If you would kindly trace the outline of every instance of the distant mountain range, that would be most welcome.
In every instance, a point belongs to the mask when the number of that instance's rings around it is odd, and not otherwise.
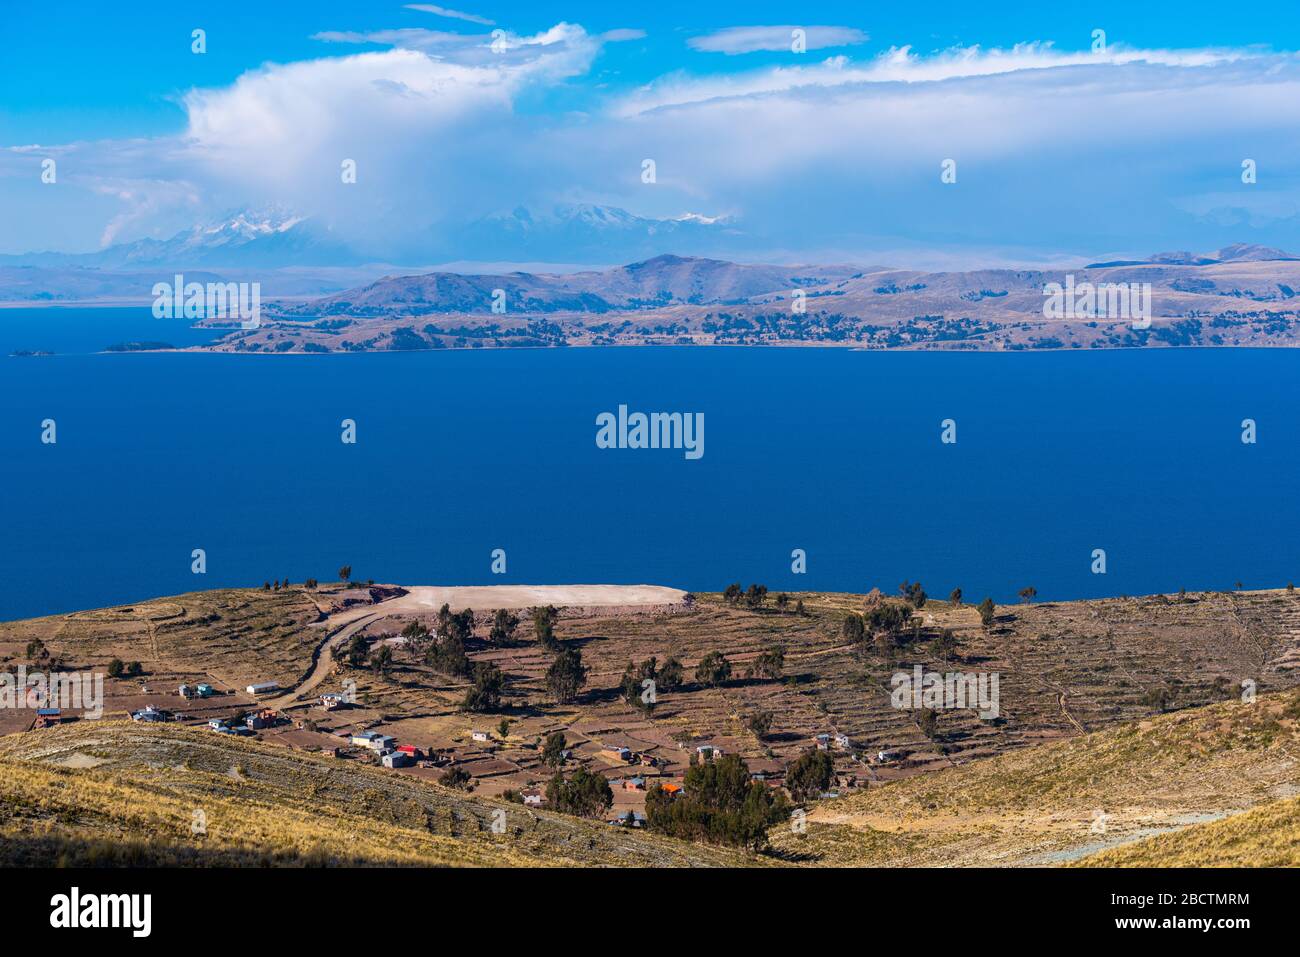
[[[516,272],[503,275],[469,275],[445,272],[383,278],[368,285],[313,301],[286,306],[277,311],[281,316],[337,316],[360,317],[490,312],[495,290],[503,290],[506,310],[513,313],[545,313],[561,311],[590,313],[661,308],[674,305],[741,304],[800,285],[821,285],[852,276],[861,269],[851,266],[822,266],[798,267],[742,264],[710,259],[661,255],[648,260],[605,270],[556,275]]]
[[[730,218],[687,213],[675,218],[660,219],[641,217],[617,207],[588,204],[563,204],[539,211],[523,207],[485,217],[460,230],[430,238],[429,249],[438,251],[438,258],[465,258],[501,261],[624,262],[651,257],[669,248],[680,254],[699,254],[744,244],[745,235]]]
[[[668,247],[685,253],[717,240],[740,235],[726,219],[690,214],[671,219],[649,219],[615,207],[572,203],[537,212],[524,207],[478,220],[459,230],[431,229],[402,256],[384,255],[345,242],[326,227],[279,207],[236,210],[218,219],[179,232],[167,239],[141,239],[89,253],[41,252],[0,256],[0,265],[128,271],[163,269],[279,269],[289,267],[335,267],[399,261],[417,264],[455,260],[586,262],[628,261],[651,256]]]
[[[213,348],[230,351],[359,351],[470,347],[642,344],[828,344],[863,348],[1010,349],[1108,348],[1153,345],[1300,345],[1300,259],[1281,250],[1238,244],[1204,255],[1181,253],[1064,269],[991,269],[939,272],[845,265],[780,266],[665,254],[614,268],[563,274],[521,272],[490,274],[437,271],[384,278],[313,300],[269,304],[262,329],[229,335]],[[1092,305],[1048,308],[1051,288],[1076,290],[1106,288]]]
[[[0,256],[0,266],[74,267],[107,270],[250,268],[279,268],[289,266],[330,266],[353,265],[365,261],[349,246],[309,220],[277,208],[261,210],[239,210],[213,222],[197,225],[165,240],[144,239],[112,246],[92,253],[73,254],[52,252]]]
[[[1296,257],[1280,249],[1252,244],[1237,243],[1222,248],[1212,253],[1196,254],[1185,251],[1158,253],[1144,260],[1121,260],[1088,264],[1088,268],[1101,268],[1140,265],[1188,265],[1195,266],[1234,262],[1295,261]]]

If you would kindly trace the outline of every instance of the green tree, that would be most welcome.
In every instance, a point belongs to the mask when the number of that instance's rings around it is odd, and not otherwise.
[[[956,637],[950,629],[943,629],[940,634],[931,644],[931,652],[937,657],[944,660],[951,660],[955,655],[958,645]]]
[[[764,679],[778,680],[782,677],[784,662],[784,653],[782,649],[774,647],[761,653],[750,666],[747,672],[749,676]]]
[[[582,665],[581,654],[577,649],[566,647],[557,654],[545,676],[545,685],[558,704],[567,704],[575,700],[580,689],[586,682],[587,669]]]
[[[365,666],[368,656],[368,643],[365,637],[359,633],[352,636],[343,654],[346,663],[353,668],[360,668]]]
[[[768,590],[765,585],[751,584],[745,595],[746,602],[750,607],[756,609],[761,608],[767,596]]]
[[[769,710],[761,710],[752,713],[745,718],[745,726],[760,739],[764,738],[771,730],[774,718],[773,712]]]
[[[107,670],[108,676],[114,678],[120,678],[124,675],[125,666],[124,662],[119,658],[115,658],[110,661]]]
[[[1020,590],[1019,596],[1025,603],[1031,603],[1035,600],[1037,593],[1036,588],[1030,586]]]
[[[495,644],[506,646],[513,644],[516,631],[519,624],[519,618],[506,609],[498,609],[495,613],[489,639]]]
[[[730,663],[721,652],[715,651],[705,655],[698,664],[695,673],[695,680],[700,684],[712,687],[717,687],[730,679],[732,671]]]
[[[339,579],[345,582],[351,579],[352,573],[352,566],[348,565],[344,565],[339,569],[338,574]]]
[[[540,644],[547,652],[554,653],[559,652],[562,646],[554,633],[554,626],[558,618],[558,610],[553,606],[533,608],[533,624]]]
[[[445,631],[441,631],[429,646],[426,655],[426,663],[439,673],[455,677],[469,677],[472,673],[471,663],[466,653],[465,645],[457,629],[449,628]]]
[[[567,742],[563,732],[555,731],[546,736],[542,752],[542,762],[551,767],[559,767],[564,761],[563,755]]]
[[[673,691],[681,688],[685,680],[684,666],[674,657],[669,657],[658,670],[656,681],[657,689],[661,691]]]
[[[918,610],[924,607],[928,598],[920,582],[913,583],[906,580],[900,587],[900,592],[908,603],[914,608]]]
[[[790,600],[789,594],[782,592],[776,595],[775,602],[778,611],[785,612],[789,606]]]
[[[382,677],[387,677],[391,670],[393,663],[393,655],[391,647],[386,644],[379,647],[375,653],[370,657],[370,665],[375,674]]]
[[[734,605],[739,601],[743,594],[743,587],[738,583],[732,583],[726,587],[723,593],[724,600],[729,604]]]
[[[471,780],[471,776],[465,771],[458,767],[452,767],[442,774],[438,780],[443,786],[460,790],[466,790]]]
[[[468,711],[478,713],[495,711],[500,708],[502,693],[504,686],[504,674],[498,666],[489,662],[479,662],[472,666],[473,684],[466,694],[462,707]]]
[[[613,794],[608,781],[603,776],[590,772],[583,767],[578,767],[568,779],[558,771],[552,778],[547,787],[546,794],[547,803],[552,809],[580,817],[597,817],[604,813],[613,803]]]
[[[855,644],[861,643],[866,635],[863,616],[850,612],[843,621],[841,630],[843,638]]]
[[[991,630],[996,620],[996,607],[990,597],[985,597],[977,607],[983,628],[987,631]]]
[[[953,589],[949,597],[949,602],[952,607],[956,607],[960,606],[962,599],[962,589],[959,587]]]
[[[809,750],[802,755],[786,769],[786,787],[796,801],[806,801],[817,797],[828,789],[833,776],[833,761],[827,752],[820,750]]]
[[[646,696],[647,686],[643,683],[648,680],[654,682],[653,688],[658,692],[657,658],[651,657],[638,666],[629,660],[621,681],[621,689],[624,700],[634,707],[647,712],[653,711],[656,696]]]

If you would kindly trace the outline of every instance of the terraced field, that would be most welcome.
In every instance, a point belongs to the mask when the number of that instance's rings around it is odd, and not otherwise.
[[[806,833],[783,827],[773,832],[773,844],[788,860],[822,864],[884,866],[1046,865],[1067,863],[1117,844],[1222,818],[1226,834],[1234,814],[1300,794],[1300,692],[1290,691],[1259,698],[1253,703],[1233,702],[1185,710],[880,786],[837,800],[819,802],[808,815]],[[1118,850],[1098,863],[1126,860]],[[1235,860],[1240,866],[1263,863],[1246,857]]]
[[[301,702],[287,705],[287,721],[258,733],[264,743],[329,753],[356,730],[375,729],[433,751],[469,775],[473,802],[545,783],[555,772],[541,763],[540,744],[548,733],[561,730],[572,753],[565,770],[581,765],[611,780],[615,812],[643,809],[645,796],[629,779],[680,778],[699,744],[715,745],[775,778],[822,733],[845,735],[848,745],[833,749],[836,792],[864,805],[817,802],[806,834],[774,832],[773,841],[785,860],[827,863],[1066,863],[1106,847],[1290,796],[1295,727],[1276,694],[1300,684],[1300,598],[1288,591],[1172,595],[1002,607],[987,629],[973,605],[929,601],[891,645],[853,643],[843,636],[844,617],[863,608],[864,595],[800,593],[783,610],[699,594],[689,605],[561,609],[555,634],[582,654],[588,680],[575,701],[556,705],[544,684],[552,656],[541,647],[525,611],[514,641],[503,647],[488,640],[492,609],[479,609],[467,650],[471,661],[497,663],[506,677],[500,707],[472,715],[461,707],[469,682],[437,673],[398,634],[413,619],[432,623],[434,613],[411,601],[373,604],[365,590],[235,590],[187,595],[113,609],[0,625],[0,655],[14,668],[34,637],[67,667],[103,669],[112,656],[144,663],[145,677],[108,682],[109,716],[148,704],[184,712],[190,725],[240,712],[254,704],[240,686],[269,678],[293,685],[309,669],[322,641],[338,623],[361,617],[372,652],[387,643],[394,660],[383,674],[326,656],[325,681]],[[939,711],[931,728],[918,712],[891,705],[890,677],[913,668],[995,674],[999,677],[999,717],[982,719],[972,708]],[[654,712],[644,714],[624,701],[618,688],[626,665],[652,657],[680,659],[688,679],[681,689],[660,692]],[[1223,726],[1169,739],[1167,755],[1146,746],[1152,728],[1183,727],[1208,705],[1223,709]],[[733,677],[716,688],[695,682],[695,665],[713,651],[727,655]],[[443,774],[438,767],[372,771],[396,787],[421,787]],[[230,693],[201,702],[181,702],[174,684],[206,676]],[[781,677],[748,677],[745,670],[761,653],[775,647],[785,652]],[[314,694],[354,689],[354,704],[326,713]],[[650,760],[648,766],[612,760],[607,746],[627,747]],[[772,714],[772,728],[760,738],[745,720],[760,711]],[[1251,709],[1242,704],[1243,684],[1271,703]],[[11,710],[0,719],[0,732],[26,730],[17,720]],[[1050,782],[1068,772],[1070,797]],[[375,760],[362,750],[346,766]],[[215,735],[187,749],[202,754]],[[13,740],[42,740],[66,728]]]

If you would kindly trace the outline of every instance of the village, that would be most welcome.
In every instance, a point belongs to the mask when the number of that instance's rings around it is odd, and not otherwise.
[[[641,828],[645,822],[647,795],[656,788],[671,799],[685,794],[687,769],[731,754],[742,758],[752,780],[782,790],[790,763],[810,750],[827,753],[834,768],[817,797],[837,795],[914,769],[914,748],[853,739],[831,722],[799,732],[765,727],[762,707],[736,709],[735,695],[790,698],[793,676],[742,677],[741,670],[773,651],[728,644],[734,680],[684,682],[646,708],[620,693],[618,666],[626,643],[618,643],[618,658],[601,654],[612,639],[583,634],[592,628],[607,633],[613,623],[685,622],[686,601],[634,607],[571,606],[549,611],[558,630],[575,634],[563,644],[584,650],[587,676],[581,693],[560,704],[543,687],[550,654],[529,630],[534,607],[459,616],[467,662],[464,677],[456,678],[428,664],[451,610],[413,607],[401,589],[337,586],[312,595],[324,609],[318,658],[310,674],[295,683],[255,673],[256,659],[243,661],[236,676],[151,667],[141,674],[108,681],[104,715],[196,727],[375,767],[531,807],[548,807],[547,784],[582,769],[607,781],[612,799],[604,815],[610,824]],[[475,670],[491,668],[503,676],[501,697],[482,712],[465,707],[466,684]],[[78,718],[76,712],[41,707],[28,727],[38,729]],[[649,659],[671,650],[638,637],[635,643]],[[503,615],[514,622],[508,637],[492,630]]]

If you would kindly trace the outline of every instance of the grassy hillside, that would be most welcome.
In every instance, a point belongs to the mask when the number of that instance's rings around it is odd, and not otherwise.
[[[149,672],[187,675],[233,688],[268,679],[291,685],[310,667],[313,651],[324,636],[320,628],[308,627],[323,618],[323,611],[331,607],[330,593],[296,587],[280,591],[253,589],[224,589],[186,594],[121,606],[0,624],[0,656],[20,657],[28,642],[36,638],[75,667],[104,667],[113,659],[143,662]]]
[[[1242,814],[1225,819],[1192,826],[1174,833],[1157,836],[1088,856],[1074,865],[1092,867],[1300,867],[1300,797],[1264,805]]]
[[[780,827],[773,835],[774,844],[791,858],[818,863],[891,866],[1057,864],[1164,830],[1180,828],[1300,793],[1300,693],[1292,691],[1260,698],[1255,704],[1229,703],[1188,710],[871,788],[849,797],[815,805],[804,836]]]
[[[625,831],[608,825],[477,798],[427,782],[349,762],[189,729],[106,721],[86,722],[0,740],[0,865],[150,865],[169,864],[507,866],[615,865],[644,866],[744,865],[752,861],[746,855]],[[191,833],[196,809],[204,812],[206,835]],[[504,811],[505,833],[493,833],[494,814]]]

